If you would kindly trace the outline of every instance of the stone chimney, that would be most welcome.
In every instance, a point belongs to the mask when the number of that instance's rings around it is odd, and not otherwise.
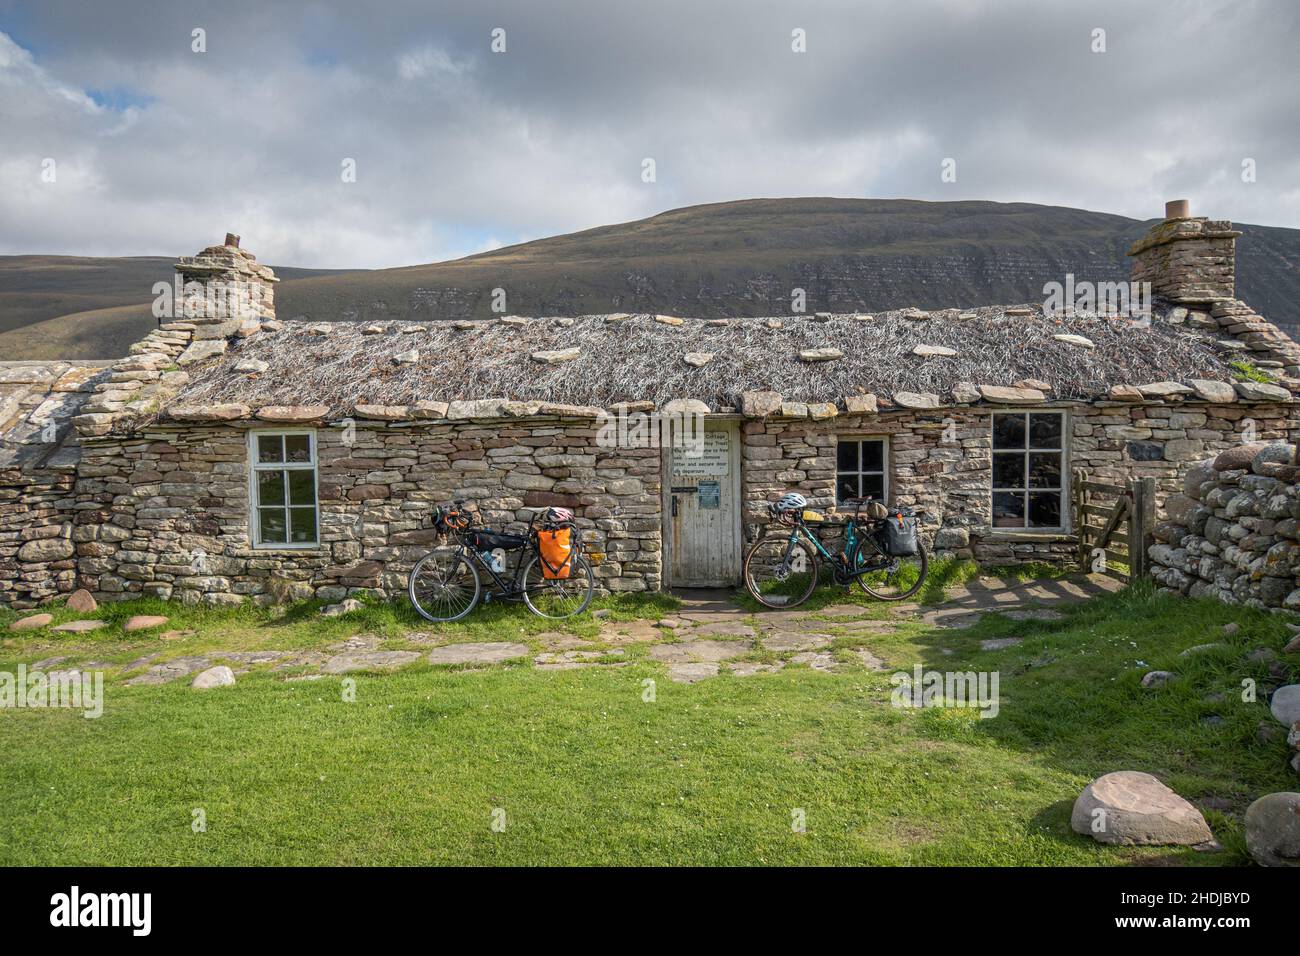
[[[183,293],[177,305],[176,321],[194,324],[192,337],[195,341],[225,339],[255,333],[261,323],[275,318],[273,284],[278,281],[270,267],[258,265],[254,255],[239,247],[240,237],[228,232],[224,244],[211,246],[192,257],[181,257],[174,266],[183,283]]]
[[[1151,228],[1146,235],[1133,244],[1127,255],[1133,257],[1131,277],[1133,282],[1150,282],[1153,296],[1177,304],[1200,304],[1235,298],[1235,239],[1242,234],[1232,229],[1232,222],[1191,216],[1188,200],[1173,200],[1166,204],[1165,219]]]
[[[182,367],[224,353],[230,340],[255,335],[265,322],[275,320],[273,284],[279,281],[269,267],[259,265],[253,254],[239,247],[240,237],[228,232],[223,244],[207,247],[195,256],[181,257],[175,265],[179,285],[171,320],[159,326],[159,334],[165,334],[171,349],[181,346],[175,362]],[[133,351],[153,348],[160,343],[146,341],[131,347]]]

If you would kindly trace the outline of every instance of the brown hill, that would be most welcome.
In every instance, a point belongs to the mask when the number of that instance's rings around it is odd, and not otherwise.
[[[741,201],[688,207],[641,220],[543,239],[453,261],[404,268],[326,274],[276,269],[286,279],[277,289],[277,311],[282,317],[334,321],[398,318],[433,320],[490,316],[494,289],[505,289],[508,312],[533,315],[641,311],[707,316],[790,313],[792,289],[806,289],[808,311],[875,311],[904,307],[971,306],[1041,300],[1044,281],[1063,280],[1066,273],[1094,281],[1127,279],[1129,270],[1124,251],[1151,223],[1077,209],[1013,203],[808,198]],[[111,357],[152,324],[147,307],[135,312],[111,307],[127,304],[108,297],[125,294],[109,273],[120,268],[138,291],[142,273],[167,276],[171,259],[79,260],[77,281],[54,285],[64,273],[47,262],[25,267],[11,260],[56,257],[0,258],[0,331],[0,355],[41,354],[78,343],[76,357]],[[1238,295],[1288,330],[1300,328],[1300,230],[1243,225],[1238,247]],[[90,304],[98,282],[106,294]],[[43,322],[21,321],[46,310]],[[117,263],[97,272],[95,263]]]

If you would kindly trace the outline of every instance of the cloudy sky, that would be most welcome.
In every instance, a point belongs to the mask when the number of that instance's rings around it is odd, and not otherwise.
[[[1048,0],[820,0],[804,3],[757,0],[498,0],[356,2],[124,0],[108,3],[0,0],[0,254],[171,255],[190,253],[233,229],[265,262],[316,267],[394,266],[441,260],[524,240],[637,218],[685,205],[742,198],[813,195],[1031,201],[1152,218],[1168,198],[1189,197],[1195,211],[1252,223],[1300,227],[1299,5],[1291,0],[1161,0],[1053,3]],[[956,182],[942,181],[943,161],[955,159]],[[1254,160],[1255,182],[1243,182],[1243,160]],[[491,49],[497,29],[504,31],[504,53]],[[654,182],[643,179],[646,158],[654,160]],[[355,181],[344,182],[347,160],[355,163]]]

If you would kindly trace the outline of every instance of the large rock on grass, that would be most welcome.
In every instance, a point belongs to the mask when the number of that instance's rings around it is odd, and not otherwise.
[[[66,603],[66,607],[79,613],[90,613],[95,611],[98,606],[96,601],[91,592],[83,588],[75,591],[70,595]]]
[[[230,667],[223,665],[219,665],[204,670],[195,676],[191,685],[193,689],[208,689],[225,686],[235,685],[235,677]]]
[[[1103,775],[1089,784],[1075,802],[1071,817],[1071,827],[1075,832],[1093,837],[1097,842],[1114,845],[1197,845],[1213,841],[1213,835],[1203,816],[1194,806],[1167,787],[1152,775],[1134,771],[1118,771]]]
[[[1245,814],[1245,837],[1247,848],[1256,862],[1263,866],[1279,866],[1300,867],[1300,792],[1278,792],[1261,797],[1252,803]]]
[[[1270,709],[1275,718],[1284,726],[1289,727],[1300,720],[1300,684],[1293,684],[1278,688],[1274,693],[1270,702]]]

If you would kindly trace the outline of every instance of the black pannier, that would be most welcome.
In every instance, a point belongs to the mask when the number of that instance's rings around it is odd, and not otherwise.
[[[482,552],[489,552],[499,548],[505,551],[512,551],[522,549],[528,541],[524,536],[486,531],[476,531],[469,535],[469,544],[476,550]]]
[[[886,517],[882,543],[887,554],[894,557],[914,556],[918,550],[918,541],[917,537],[918,521],[917,517],[909,511],[896,511]]]

